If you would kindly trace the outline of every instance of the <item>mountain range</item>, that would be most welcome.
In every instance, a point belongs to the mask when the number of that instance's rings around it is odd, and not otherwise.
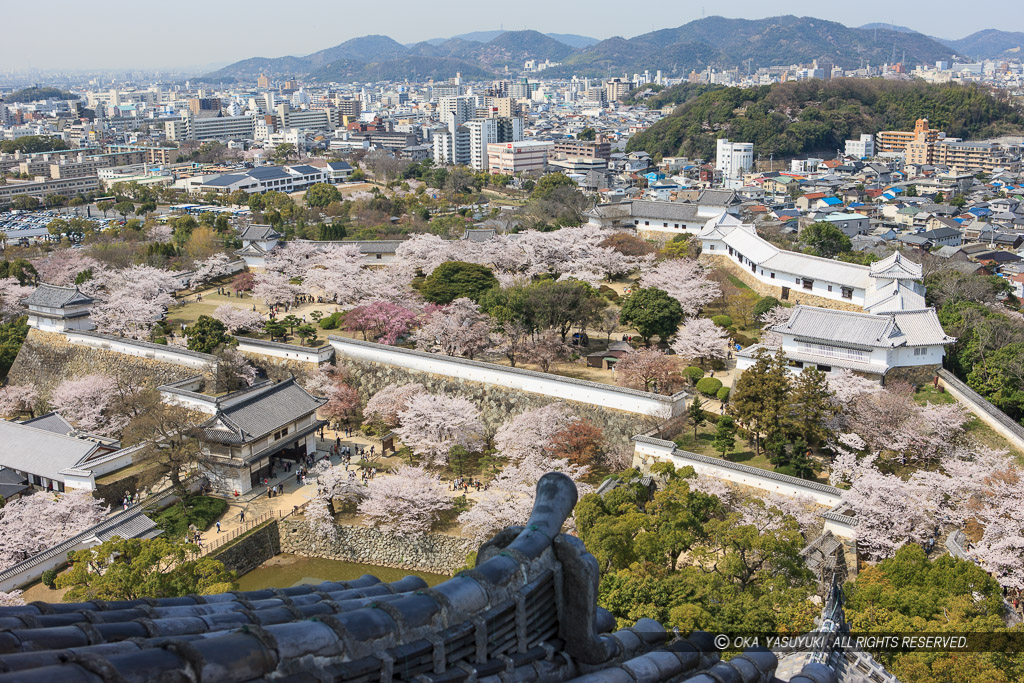
[[[251,81],[262,72],[275,77],[298,76],[321,82],[446,79],[458,73],[470,80],[518,73],[526,59],[547,60],[563,64],[544,73],[551,76],[614,76],[646,70],[662,70],[666,75],[679,76],[708,67],[757,69],[765,66],[816,61],[821,65],[838,65],[846,69],[905,58],[911,63],[968,58],[993,58],[1020,55],[1024,44],[1024,34],[988,29],[955,41],[934,38],[905,27],[875,23],[856,28],[812,17],[781,16],[755,20],[731,19],[714,16],[630,38],[615,37],[600,41],[575,34],[546,34],[535,31],[484,31],[404,45],[382,34],[359,37],[308,55],[272,58],[256,57],[236,62],[202,77],[211,82]]]

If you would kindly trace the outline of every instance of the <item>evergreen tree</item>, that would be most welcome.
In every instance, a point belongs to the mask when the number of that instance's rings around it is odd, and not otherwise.
[[[717,424],[713,443],[713,447],[725,457],[735,446],[735,435],[736,431],[735,422],[732,417],[723,415],[719,417]]]
[[[694,430],[694,436],[696,440],[698,427],[705,423],[707,419],[706,413],[703,409],[704,403],[699,395],[694,395],[693,399],[688,409],[688,414],[689,418],[693,424]]]
[[[783,422],[790,385],[785,357],[780,348],[774,357],[763,349],[757,352],[755,364],[743,372],[735,384],[730,395],[730,404],[737,419],[754,443],[755,451],[760,453],[763,442],[777,446],[780,438],[784,439]]]
[[[826,442],[830,433],[826,423],[839,412],[839,408],[834,402],[834,394],[829,388],[825,373],[813,367],[805,367],[792,383],[787,414],[787,432],[792,437],[800,436],[813,447],[819,447]]]

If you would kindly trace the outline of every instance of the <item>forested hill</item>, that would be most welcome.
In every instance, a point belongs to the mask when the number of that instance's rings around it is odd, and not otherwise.
[[[881,130],[912,130],[917,118],[928,118],[932,128],[944,131],[950,136],[973,139],[1024,132],[1024,116],[1020,110],[981,86],[858,79],[837,79],[829,81],[812,80],[749,88],[723,88],[711,90],[687,101],[686,93],[678,93],[683,103],[669,116],[630,139],[627,150],[642,150],[654,155],[714,159],[717,137],[753,143],[757,154],[790,157],[815,152],[828,152],[843,148],[845,140],[863,133],[876,133]],[[673,100],[670,89],[657,94],[668,102]]]

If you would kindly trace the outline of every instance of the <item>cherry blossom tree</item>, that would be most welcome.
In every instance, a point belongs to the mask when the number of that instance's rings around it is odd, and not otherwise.
[[[8,592],[0,591],[0,607],[15,606],[20,606],[25,604],[21,590],[13,590],[15,591]]]
[[[479,408],[465,398],[424,393],[415,395],[407,401],[406,407],[398,412],[400,424],[395,430],[403,444],[411,448],[413,452],[426,458],[430,464],[445,465],[451,448],[459,446],[471,452],[483,446],[484,425],[481,420]]]
[[[528,327],[517,320],[511,320],[502,324],[499,331],[492,335],[491,344],[494,350],[504,355],[509,359],[511,367],[515,367],[517,363],[528,350],[532,341],[532,336]]]
[[[28,413],[30,417],[34,417],[35,407],[39,399],[37,387],[30,385],[8,385],[0,389],[0,416],[14,416],[24,413]]]
[[[364,420],[380,423],[389,428],[395,428],[399,423],[399,413],[407,407],[409,401],[415,396],[426,393],[426,389],[418,382],[401,385],[392,384],[385,387],[372,396],[368,401],[363,412]]]
[[[173,303],[173,293],[180,287],[178,277],[169,271],[145,265],[115,270],[105,270],[96,275],[83,286],[101,290],[95,295],[103,299],[103,292],[110,293],[121,291],[130,291],[140,298],[160,301],[161,305],[168,307]]]
[[[393,474],[373,478],[368,483],[365,499],[359,504],[358,510],[373,527],[382,528],[402,535],[413,536],[427,533],[436,521],[441,512],[451,507],[453,503],[446,486],[424,468],[404,465],[397,468]]]
[[[75,379],[65,380],[54,389],[49,400],[51,407],[63,417],[83,431],[103,435],[115,434],[128,424],[128,416],[114,413],[112,407],[117,396],[117,384],[114,379],[105,375],[94,373]]]
[[[96,326],[96,331],[106,334],[140,340],[148,339],[154,323],[163,318],[166,312],[170,297],[165,295],[155,299],[148,299],[128,289],[115,291],[93,305],[90,315],[92,321]]]
[[[430,234],[415,234],[397,246],[395,254],[396,260],[424,274],[428,274],[434,271],[436,267],[447,261],[463,260],[462,247],[461,241],[445,240],[438,236]]]
[[[21,303],[22,299],[28,296],[34,291],[34,287],[20,285],[16,278],[4,278],[0,280],[0,320],[7,319],[24,315],[25,310]]]
[[[829,374],[826,378],[830,389],[833,393],[838,404],[844,406],[863,394],[873,393],[883,389],[879,383],[855,374],[851,371],[843,369]]]
[[[501,457],[512,463],[517,463],[527,458],[539,454],[550,456],[552,448],[552,439],[579,418],[570,408],[561,402],[555,402],[543,407],[523,412],[504,423],[494,434],[494,446]]]
[[[429,310],[425,321],[413,336],[419,349],[443,353],[450,356],[464,356],[470,358],[488,348],[490,341],[490,326],[488,316],[480,311],[479,306],[471,300],[463,297],[455,300],[449,305]]]
[[[307,505],[304,515],[309,528],[315,535],[332,539],[338,536],[338,528],[335,522],[335,513],[334,502],[357,503],[366,497],[367,490],[365,485],[353,478],[349,477],[346,468],[331,464],[328,458],[316,464],[311,473],[317,480],[317,492]]]
[[[254,282],[252,293],[254,297],[263,301],[268,306],[292,302],[301,291],[300,287],[291,283],[288,276],[279,272],[268,271],[254,275]]]
[[[0,571],[29,558],[58,543],[84,531],[103,520],[108,510],[101,502],[85,491],[70,491],[60,494],[49,492],[38,492],[7,503],[0,511]]]
[[[856,515],[857,545],[869,559],[878,560],[892,556],[898,548],[908,542],[922,543],[932,536],[937,527],[933,517],[935,505],[928,489],[921,480],[912,476],[908,481],[895,475],[882,473],[874,465],[875,456],[866,456],[851,466],[851,487],[842,493],[843,500],[850,505]]]
[[[614,367],[617,382],[624,386],[645,391],[655,391],[665,394],[671,394],[678,381],[678,366],[677,359],[668,356],[660,350],[653,348],[644,348],[630,352],[617,361]]]
[[[149,228],[148,235],[149,239],[158,243],[166,243],[171,241],[175,229],[170,224],[156,224]]]
[[[195,290],[210,281],[228,275],[231,271],[230,265],[231,260],[225,253],[216,253],[207,258],[197,262],[195,265],[195,271],[190,282],[190,289]]]
[[[459,521],[462,532],[480,541],[509,526],[526,524],[531,513],[534,501],[537,481],[549,471],[561,471],[575,481],[580,497],[593,492],[593,488],[580,480],[589,472],[589,468],[575,465],[565,460],[550,458],[531,453],[521,460],[506,466],[490,484],[471,508],[460,514]]]
[[[223,303],[214,310],[212,316],[224,324],[230,334],[234,334],[241,331],[260,331],[264,324],[263,316],[258,312]]]
[[[305,291],[320,291],[327,297],[342,303],[356,300],[359,289],[359,281],[363,272],[363,257],[357,245],[329,245],[318,249],[305,257],[305,266],[295,277],[301,277]]]
[[[367,332],[371,333],[375,341],[393,346],[399,338],[407,334],[419,316],[417,312],[400,305],[385,301],[377,300],[350,310],[345,317],[346,329],[362,332],[363,338],[367,340]]]
[[[224,349],[217,354],[218,358],[217,367],[218,385],[220,389],[229,391],[238,389],[244,386],[253,386],[259,374],[258,370],[247,357],[236,349],[230,347]]]
[[[707,318],[695,318],[680,327],[671,344],[671,348],[681,357],[690,360],[698,360],[702,362],[715,359],[723,360],[727,357],[729,338],[725,330]]]
[[[763,314],[759,319],[762,325],[761,343],[770,346],[776,347],[782,344],[782,338],[779,333],[772,331],[772,328],[787,323],[792,314],[792,310],[779,305],[774,307]]]
[[[538,365],[542,372],[548,372],[552,365],[566,357],[569,352],[569,347],[563,341],[559,333],[553,329],[548,329],[536,334],[524,353],[524,357],[527,361]]]
[[[288,243],[273,251],[265,260],[265,270],[283,275],[288,279],[303,278],[309,269],[322,263],[324,259],[324,251],[325,245],[319,245],[314,242],[297,241]]]
[[[326,398],[328,402],[319,409],[322,418],[336,422],[340,422],[348,420],[355,416],[360,404],[358,392],[348,384],[348,376],[342,371],[337,369],[331,370],[323,367],[306,385],[307,390],[316,396]]]
[[[721,296],[721,291],[718,283],[708,277],[708,269],[693,259],[674,259],[663,261],[654,267],[643,272],[640,281],[641,287],[661,289],[677,300],[688,318],[696,316],[703,308]]]
[[[94,275],[101,270],[101,265],[97,260],[87,255],[83,249],[69,249],[55,250],[43,258],[32,262],[39,275],[40,281],[55,285],[68,286],[72,285],[78,274],[90,269],[94,271]]]

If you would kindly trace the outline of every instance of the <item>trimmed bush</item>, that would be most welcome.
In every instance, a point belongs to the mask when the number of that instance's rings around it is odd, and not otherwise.
[[[608,300],[612,302],[616,302],[620,300],[620,296],[614,289],[607,285],[601,285],[598,290],[599,294]]]
[[[41,576],[41,580],[44,585],[51,589],[55,589],[55,581],[57,577],[58,573],[56,569],[50,569],[44,571]]]
[[[724,328],[728,328],[732,326],[733,322],[732,318],[728,315],[723,314],[721,315],[712,316],[711,320],[717,325]]]
[[[337,329],[341,323],[344,315],[342,311],[337,311],[328,316],[322,318],[319,322],[320,327],[325,330],[330,330]]]
[[[704,377],[704,370],[695,366],[690,366],[683,369],[683,374],[690,379],[691,383],[696,384],[700,379]]]
[[[730,387],[722,386],[716,394],[717,399],[723,403],[729,402],[728,401],[730,393]]]
[[[759,299],[755,304],[753,308],[753,317],[758,320],[767,312],[777,306],[781,305],[780,301],[774,297],[770,296],[766,296]]]
[[[710,377],[706,377],[699,380],[696,385],[697,391],[709,397],[714,397],[723,386],[721,380]]]

